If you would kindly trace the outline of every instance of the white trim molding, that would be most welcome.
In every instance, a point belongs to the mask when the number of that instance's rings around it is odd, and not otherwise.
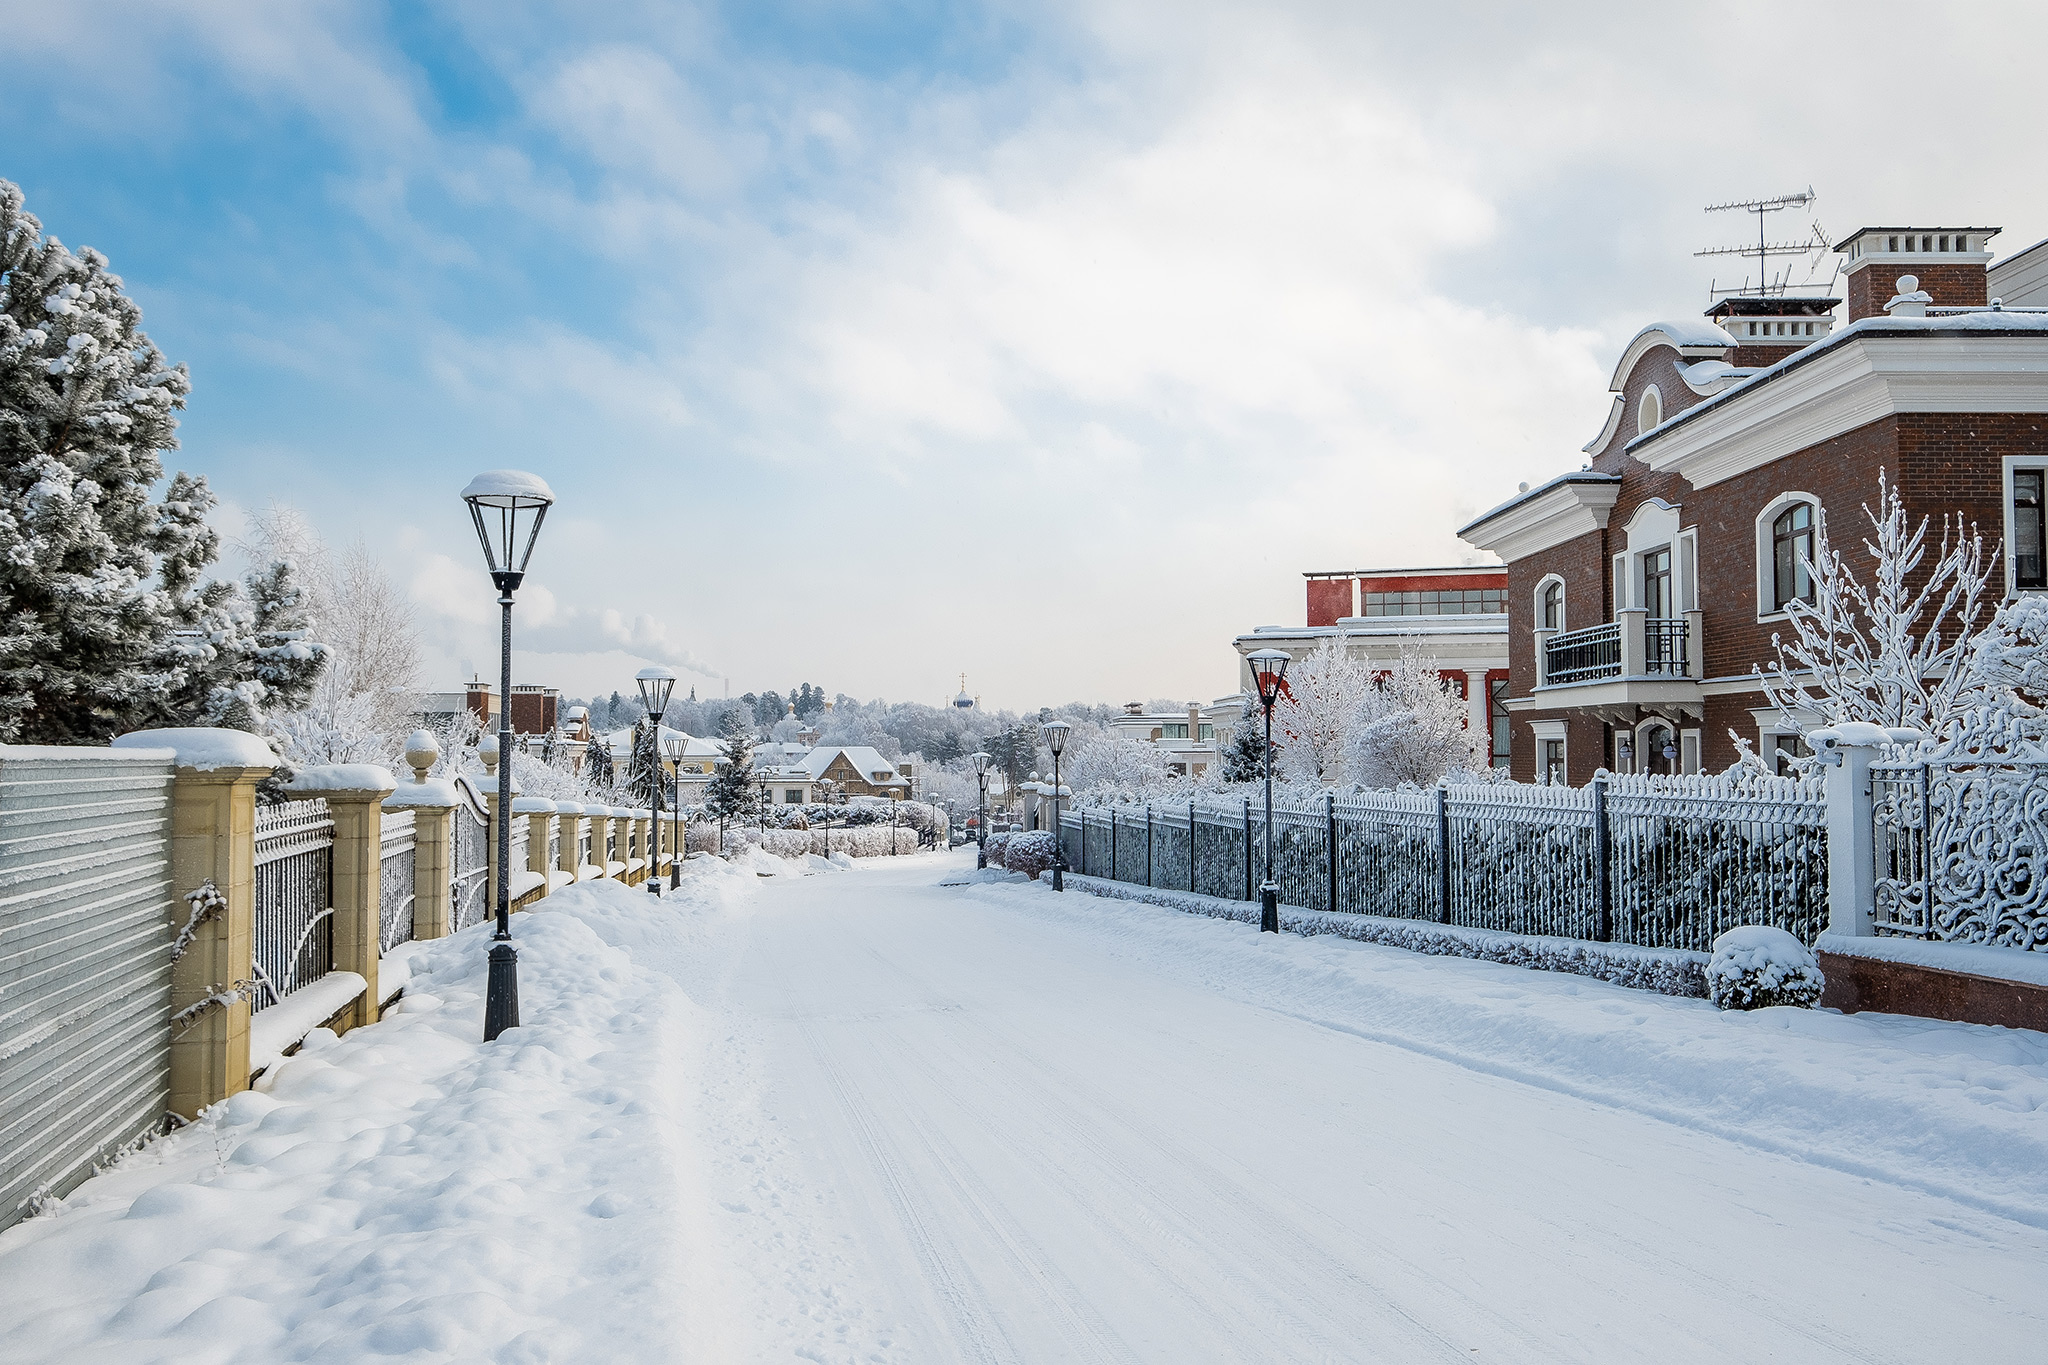
[[[1773,525],[1776,518],[1791,506],[1801,503],[1809,504],[1815,511],[1815,534],[1818,534],[1818,517],[1823,509],[1820,498],[1806,491],[1792,490],[1777,494],[1763,505],[1754,522],[1754,564],[1756,620],[1760,623],[1786,620],[1788,614],[1775,604],[1775,571]],[[1774,604],[1768,608],[1763,605],[1768,601]]]
[[[1647,385],[1639,399],[1636,414],[1636,434],[1641,437],[1662,424],[1664,415],[1661,389],[1654,383]]]
[[[1606,527],[1609,516],[1620,495],[1620,476],[1582,473],[1565,476],[1487,514],[1460,529],[1459,534],[1465,541],[1510,563]]]
[[[1629,453],[1655,472],[1677,474],[1697,489],[1709,487],[1887,416],[1910,412],[2048,413],[2048,330],[2036,326],[1987,336],[1982,314],[1973,314],[1974,326],[1938,331],[1942,318],[1925,319],[1932,326],[1903,329],[1894,320],[1866,319],[1718,396],[1686,410],[1657,430],[1630,443]]]

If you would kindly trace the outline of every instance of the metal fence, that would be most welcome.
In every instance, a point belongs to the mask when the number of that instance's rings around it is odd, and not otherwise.
[[[332,968],[332,864],[334,823],[323,799],[257,806],[255,818],[255,898],[252,932],[252,1013],[269,1007],[296,989],[324,977]]]
[[[1872,833],[1875,859],[1875,924],[1880,933],[2035,950],[2048,947],[2048,759],[1885,762],[1872,765]]]
[[[380,951],[387,951],[413,938],[415,820],[414,813],[410,810],[381,815],[380,841]]]
[[[92,1173],[93,1164],[159,1125],[168,1107],[172,955],[176,926],[167,915],[188,909],[171,883],[169,855],[173,766],[169,754],[0,747],[0,1229],[25,1215],[39,1192],[62,1196]]]
[[[465,779],[459,777],[455,783],[459,799],[453,812],[450,842],[451,871],[450,876],[451,926],[459,930],[481,922],[491,914],[489,881],[487,807]]]
[[[1818,780],[1642,777],[1600,779],[1587,787],[1475,784],[1276,805],[1273,818],[1273,873],[1283,903],[1319,910],[1424,919],[1474,928],[1702,950],[1724,929],[1754,923],[1777,925],[1811,943],[1827,921],[1826,803]],[[1264,871],[1264,804],[1249,801],[1068,810],[1061,817],[1062,850],[1070,867],[1085,874],[1233,899],[1254,900]]]

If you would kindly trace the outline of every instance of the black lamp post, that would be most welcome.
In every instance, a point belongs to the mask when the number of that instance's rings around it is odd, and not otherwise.
[[[1055,848],[1053,866],[1053,890],[1063,892],[1063,873],[1065,866],[1063,851],[1063,831],[1060,819],[1062,786],[1060,778],[1061,755],[1072,727],[1064,721],[1048,720],[1041,725],[1041,733],[1053,758],[1054,771],[1052,829],[1055,836]]]
[[[1261,888],[1261,932],[1279,932],[1278,889],[1273,874],[1272,713],[1284,683],[1284,676],[1292,657],[1283,650],[1266,649],[1253,652],[1246,657],[1252,669],[1264,715],[1264,784],[1265,788],[1264,877]]]
[[[986,868],[985,842],[986,838],[988,778],[992,755],[978,751],[969,757],[978,782],[977,827],[977,869]]]
[[[687,738],[679,734],[669,734],[661,738],[662,755],[669,760],[673,772],[674,794],[673,806],[677,827],[672,836],[670,889],[678,889],[680,885],[680,867],[685,855],[685,831],[681,818],[680,780],[681,764],[687,750]]]
[[[649,893],[660,896],[662,889],[658,872],[662,802],[661,741],[662,719],[678,677],[673,670],[663,666],[650,666],[639,671],[634,678],[642,700],[652,723],[651,748],[653,761],[651,776],[654,838],[653,857],[647,880]]]
[[[760,780],[760,801],[759,818],[760,828],[763,838],[763,848],[765,852],[766,814],[772,802],[772,776],[764,773]]]
[[[505,1029],[519,1026],[516,952],[510,935],[511,763],[512,614],[515,592],[522,582],[541,524],[555,497],[542,479],[529,473],[500,470],[477,475],[463,491],[502,607],[500,721],[498,740],[502,763],[498,774],[496,911],[498,926],[489,955],[484,1041],[494,1041]]]

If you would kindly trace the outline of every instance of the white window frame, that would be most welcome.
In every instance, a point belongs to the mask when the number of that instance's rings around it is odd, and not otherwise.
[[[1535,781],[1541,785],[1549,785],[1548,772],[1543,763],[1543,749],[1546,742],[1555,742],[1561,745],[1562,761],[1560,765],[1562,772],[1569,775],[1569,723],[1562,719],[1541,719],[1528,722],[1535,741]],[[1568,779],[1560,785],[1568,785]]]
[[[2018,589],[2015,583],[2013,518],[2014,475],[2017,470],[2048,470],[2048,456],[2006,456],[2002,461],[2002,496],[2001,519],[2003,538],[2000,548],[2004,571],[2004,591],[2007,598],[2019,596],[2048,594],[2048,588]]]
[[[1756,619],[1759,623],[1786,620],[1789,614],[1781,609],[1765,608],[1763,603],[1775,600],[1773,524],[1777,518],[1792,505],[1803,502],[1814,507],[1814,533],[1817,539],[1822,508],[1821,499],[1809,492],[1794,490],[1779,493],[1766,503],[1754,521],[1754,554]],[[1812,572],[1818,577],[1817,565]]]
[[[1560,589],[1559,620],[1555,628],[1560,634],[1567,631],[1569,592],[1562,575],[1551,573],[1544,576],[1535,586],[1532,601],[1532,619],[1536,622],[1534,629],[1551,629],[1543,621],[1544,598],[1549,587],[1555,585]]]
[[[1661,425],[1664,419],[1661,389],[1654,383],[1647,386],[1639,398],[1635,416],[1638,436],[1643,435]],[[1654,420],[1645,422],[1645,410],[1654,405]]]

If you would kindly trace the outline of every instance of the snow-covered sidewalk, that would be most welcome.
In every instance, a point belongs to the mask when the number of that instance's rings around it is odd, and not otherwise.
[[[677,1288],[719,1283],[705,1228],[708,1204],[685,1144],[704,1025],[669,977],[643,969],[599,935],[604,924],[647,916],[647,895],[605,882],[566,890],[517,920],[523,1024],[492,1047],[480,1043],[488,925],[413,950],[407,995],[385,1021],[337,1039],[322,1030],[267,1081],[80,1187],[54,1215],[30,1220],[0,1235],[0,1356],[12,1362],[491,1360],[495,1361],[674,1360],[678,1344],[716,1332],[717,1306]],[[738,880],[712,864],[686,890],[698,910],[720,905]]]
[[[271,1084],[84,1186],[56,1213],[0,1234],[0,1356],[27,1361],[1005,1361],[1094,1360],[1907,1361],[2028,1358],[2048,1327],[2038,1293],[2048,1250],[2048,1038],[2003,1030],[1784,1010],[1746,1016],[1589,980],[1322,937],[1259,936],[1246,925],[1023,884],[952,886],[971,852],[866,862],[852,872],[774,878],[700,861],[680,900],[602,885],[562,892],[517,920],[525,1026],[490,1047],[479,1044],[485,932],[419,947],[404,1007],[388,1020],[284,1062]]]

